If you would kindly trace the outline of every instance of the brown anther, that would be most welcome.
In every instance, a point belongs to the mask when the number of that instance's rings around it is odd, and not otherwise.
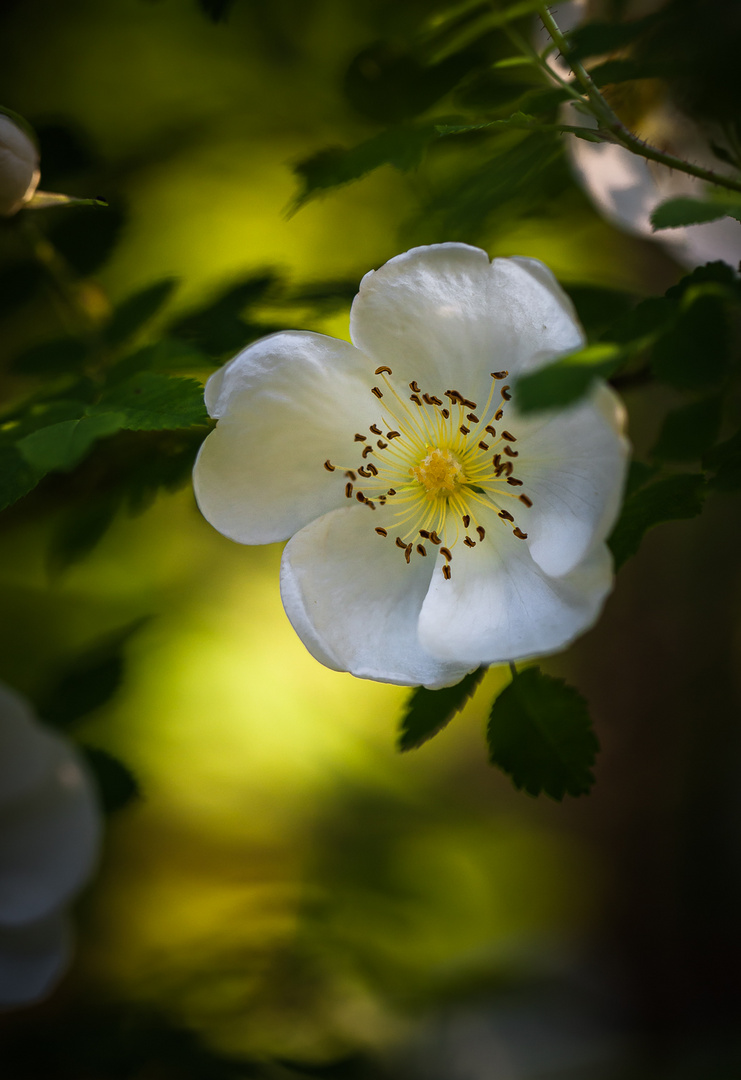
[[[434,395],[429,395],[431,403],[437,406],[441,406],[443,401]]]
[[[441,413],[444,419],[448,419],[450,417],[450,413],[448,409],[446,408],[441,408]]]
[[[365,502],[365,495],[361,492],[363,491],[358,490],[355,494],[355,496],[358,502],[363,503]]]
[[[354,441],[359,442],[363,442],[367,441],[367,437],[365,435],[358,433],[357,432],[354,436]]]
[[[505,384],[500,391],[502,398],[506,401],[511,400],[511,395],[507,392],[510,390],[510,386],[507,384]]]
[[[504,412],[503,408],[500,408],[496,411],[494,419],[498,421],[502,419]]]
[[[519,457],[519,451],[514,450],[508,445],[504,447],[504,452],[507,456],[512,457]]]
[[[374,424],[369,427],[369,431],[377,435],[381,435],[382,433],[381,429],[375,424]]]
[[[416,551],[422,556],[426,556],[427,552],[425,548],[422,544],[417,544],[416,547]]]
[[[471,430],[464,425],[461,425],[459,429],[459,430],[465,437],[470,431]]]
[[[381,527],[376,527],[375,530],[377,534],[383,537],[387,537],[388,534],[386,529]]]
[[[452,554],[447,547],[440,547],[440,552],[445,558],[449,563],[452,559]]]
[[[479,423],[479,418],[472,412],[468,412],[466,417],[471,423],[475,424]]]
[[[420,407],[422,407],[422,400],[418,395],[414,393],[410,395],[410,400],[416,403]]]
[[[403,550],[406,550],[406,544],[401,538],[397,536],[395,540],[396,546]]]
[[[378,398],[380,399],[384,396],[383,395],[381,391],[378,387],[375,386],[371,388],[371,392]]]
[[[393,496],[397,493],[395,489],[391,488],[387,490],[387,495],[389,496]]]
[[[423,537],[425,539],[430,539],[431,535],[429,531],[422,529],[419,530],[419,535]]]
[[[385,504],[387,500],[385,495],[381,495],[378,500],[381,505],[385,505]]]
[[[378,470],[372,462],[369,462],[367,466],[367,471],[369,475],[378,476]]]
[[[524,494],[520,494],[519,499],[525,506],[529,508],[533,506],[532,500],[528,496]]]
[[[350,479],[350,480],[355,481],[357,477],[355,472],[351,470],[347,470],[344,475]]]
[[[470,524],[470,516],[466,514],[467,515],[463,515],[462,520],[463,524],[465,528],[468,528]]]
[[[483,541],[485,537],[485,530],[483,526],[477,526],[476,530],[479,536],[479,541]]]
[[[512,476],[510,476],[506,481],[508,485],[513,486],[522,486],[524,482]]]
[[[376,444],[379,449],[383,450],[387,448],[388,447],[388,443],[383,441],[379,439]]]
[[[324,468],[328,471],[330,472],[335,471],[335,466],[332,465],[329,459],[327,459],[324,463]]]
[[[509,442],[513,442],[517,441],[515,436],[514,436],[509,432],[504,429],[501,433],[501,437]]]
[[[368,506],[371,510],[375,510],[376,508],[375,503],[370,499],[366,497],[363,501],[366,506]]]
[[[451,569],[449,565],[445,564],[442,567],[442,571],[443,575],[446,580],[450,580],[451,576]]]
[[[361,457],[362,456],[364,460],[369,454],[373,453],[373,447],[367,444],[363,449]]]
[[[473,410],[477,408],[477,403],[468,399],[462,398],[462,404],[466,407]]]
[[[498,516],[503,520],[514,522],[514,518],[509,512],[505,510],[500,510]]]
[[[413,544],[409,543],[405,549],[405,558],[407,563],[409,565],[411,556]]]
[[[495,379],[500,380],[508,377],[508,371],[504,370],[500,371],[491,373],[491,377]]]
[[[358,469],[358,473],[365,478],[371,477],[371,473],[363,467],[359,467]]]
[[[513,466],[511,462],[507,461],[500,464],[496,471],[498,477],[504,475],[508,477],[512,475],[513,471]]]
[[[487,425],[485,429],[492,437],[496,437],[496,429],[491,425]]]
[[[395,439],[393,438],[401,437],[398,431],[393,430],[386,433],[386,438],[390,440]]]
[[[478,447],[484,451],[486,451],[489,449],[489,445],[483,441],[479,441],[478,446]]]
[[[421,393],[420,388],[417,383],[416,380],[412,380],[408,385],[413,392],[417,394]]]
[[[345,494],[347,498],[351,498],[353,493],[353,487],[352,483],[348,482],[345,487]]]
[[[450,399],[452,403],[457,403],[463,405],[465,401],[463,397],[458,391],[454,390],[449,390],[444,392],[444,396],[446,396]]]
[[[521,531],[518,526],[513,529],[513,534],[517,537],[521,539],[526,539],[528,534]]]
[[[494,454],[492,459],[492,463],[495,469],[498,469],[501,464],[501,455],[498,453]]]
[[[470,548],[476,547],[476,542],[471,539],[471,537],[467,536],[464,539],[464,544]]]
[[[431,396],[427,393],[422,393],[422,397],[425,403],[432,406],[433,402]]]
[[[434,530],[429,534],[429,538],[432,543],[436,545],[441,545],[441,539]]]
[[[381,366],[376,369],[374,373],[377,375],[384,373],[392,374],[392,369],[387,366]]]

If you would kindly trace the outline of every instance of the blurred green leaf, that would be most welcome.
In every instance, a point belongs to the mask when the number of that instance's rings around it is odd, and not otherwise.
[[[250,324],[246,315],[255,306],[271,298],[283,283],[274,271],[265,271],[231,284],[204,305],[178,319],[167,328],[168,335],[185,341],[212,357],[220,358],[243,348],[250,340],[271,332],[269,327],[255,328]]]
[[[732,297],[741,298],[741,278],[736,270],[724,261],[717,260],[697,267],[685,276],[677,283],[668,289],[665,295],[668,301],[678,301],[683,299],[688,292],[694,291],[697,286],[710,285],[718,285]]]
[[[212,368],[213,364],[212,358],[203,353],[197,346],[183,340],[165,337],[150,345],[145,346],[126,356],[109,372],[108,384],[112,385],[146,370],[164,372],[181,371],[202,371]]]
[[[118,431],[124,426],[125,417],[121,412],[101,411],[95,414],[64,421],[44,427],[20,439],[16,445],[26,462],[34,468],[43,472],[55,470],[68,470],[76,466],[84,458],[95,441]]]
[[[124,808],[141,795],[139,784],[131,770],[120,760],[105,750],[84,744],[81,749],[97,785],[101,806],[107,816]]]
[[[603,56],[621,49],[634,42],[649,29],[656,25],[659,17],[655,12],[642,18],[620,23],[614,22],[592,21],[579,26],[568,34],[569,49],[567,59],[580,60],[592,56]]]
[[[116,307],[104,333],[105,339],[112,344],[119,344],[134,336],[147,322],[157,314],[170,298],[178,283],[177,278],[166,278],[147,287],[132,295]]]
[[[694,401],[671,412],[665,417],[658,440],[651,453],[653,457],[665,460],[682,461],[689,461],[700,458],[714,443],[720,430],[723,400],[720,395],[712,395],[703,399]]]
[[[569,405],[586,395],[596,380],[610,378],[629,354],[625,349],[611,343],[599,343],[587,347],[558,360],[532,373],[516,378],[514,385],[518,409],[525,414],[550,408],[561,408]]]
[[[0,446],[0,511],[12,504],[32,490],[43,476],[44,471],[32,466],[14,445]]]
[[[16,312],[21,306],[33,298],[43,279],[43,269],[37,261],[24,260],[15,263],[0,270],[0,315]]]
[[[652,212],[650,218],[653,229],[658,230],[687,226],[714,221],[724,217],[731,217],[741,221],[741,200],[704,200],[686,197],[676,197],[659,204]]]
[[[625,489],[625,498],[642,487],[657,475],[659,470],[658,466],[636,460],[632,460],[630,463]]]
[[[110,206],[103,208],[99,207],[63,208],[47,211],[50,223],[49,238],[56,249],[79,275],[86,276],[96,271],[108,260],[119,238],[126,216],[121,208]]]
[[[730,359],[730,332],[723,297],[709,292],[699,295],[679,313],[675,323],[658,338],[654,345],[651,358],[651,369],[659,380],[681,390],[700,390],[707,386],[718,384],[726,373]]]
[[[466,124],[456,124],[448,123],[435,125],[435,131],[440,136],[446,136],[464,134],[490,129],[504,129],[508,128],[519,129],[529,129],[538,123],[534,116],[518,111],[507,118]]]
[[[198,0],[198,3],[203,12],[215,23],[226,20],[227,15],[234,4],[236,0]]]
[[[114,520],[120,503],[120,495],[114,491],[85,499],[82,503],[76,502],[69,506],[52,534],[48,557],[49,568],[53,574],[63,571],[89,554],[101,540]]]
[[[678,474],[652,483],[637,490],[626,499],[621,515],[609,539],[608,544],[613,554],[617,570],[626,560],[636,553],[646,532],[658,524],[672,520],[693,518],[702,512],[705,494],[705,482],[702,474]]]
[[[397,746],[400,751],[407,751],[418,747],[431,738],[447,725],[456,713],[460,711],[475,691],[486,671],[486,667],[480,667],[454,686],[448,687],[438,690],[430,690],[424,687],[416,687],[407,701],[401,723]]]
[[[702,463],[704,468],[714,474],[708,482],[710,487],[718,491],[731,492],[741,489],[741,430],[735,435],[709,450],[704,456]]]
[[[594,781],[592,770],[599,745],[593,732],[586,702],[576,689],[566,684],[564,680],[545,675],[536,666],[517,673],[492,705],[487,732],[491,763],[498,766],[510,775],[516,787],[536,796],[544,792],[552,798],[561,801],[566,794],[577,796],[588,793]]]
[[[129,430],[159,430],[183,428],[208,423],[201,384],[193,379],[169,376],[158,372],[142,371],[132,378],[116,385],[102,396],[100,403],[94,407],[93,415],[115,415],[119,417],[118,427]]]
[[[56,375],[79,371],[85,367],[89,357],[88,346],[73,338],[62,338],[56,340],[39,343],[26,349],[15,357],[11,364],[11,369],[17,374],[37,376],[46,375]]]
[[[580,321],[589,337],[596,336],[602,333],[617,320],[626,316],[634,306],[634,299],[630,294],[620,290],[579,283],[564,285],[565,290],[574,304]]]

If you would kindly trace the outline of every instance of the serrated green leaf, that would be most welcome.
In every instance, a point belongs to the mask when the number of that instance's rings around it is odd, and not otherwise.
[[[639,489],[626,499],[621,515],[608,542],[614,557],[616,570],[637,551],[645,533],[656,525],[672,520],[693,518],[701,513],[706,492],[703,474],[679,474],[652,483]]]
[[[723,297],[709,291],[695,296],[694,300],[678,314],[673,325],[659,336],[654,344],[651,359],[651,368],[657,379],[681,390],[700,390],[719,383],[726,373],[730,359],[730,331]]]
[[[120,759],[100,748],[87,745],[83,745],[81,749],[96,783],[103,812],[107,815],[117,812],[141,796],[139,783],[133,773]]]
[[[119,425],[120,429],[149,431],[178,429],[208,423],[208,416],[205,408],[202,385],[196,380],[171,376],[144,370],[132,378],[113,387],[95,408],[95,412],[113,413],[121,418]]]
[[[564,680],[545,675],[536,666],[518,673],[495,701],[491,710],[487,732],[491,763],[498,766],[511,776],[515,786],[535,796],[544,793],[559,801],[566,795],[579,796],[588,793],[594,781],[592,770],[599,745],[592,729],[586,701],[576,689],[566,684]]]
[[[713,395],[706,398],[692,402],[669,413],[665,419],[658,440],[650,455],[663,460],[688,461],[698,459],[712,446],[718,435],[720,428],[723,402],[721,395]]]
[[[607,343],[599,343],[585,348],[558,360],[532,373],[516,378],[513,392],[516,396],[518,411],[529,413],[552,408],[563,408],[579,400],[588,393],[596,380],[609,378],[627,357],[626,349]]]
[[[650,215],[651,225],[655,231],[710,222],[726,217],[731,217],[741,221],[741,202],[732,200],[704,200],[686,197],[677,197],[659,204]]]
[[[176,278],[166,278],[143,289],[129,297],[116,307],[104,332],[105,340],[111,344],[117,345],[132,337],[157,314],[170,298],[178,283]]]
[[[0,446],[0,511],[16,502],[35,487],[44,474],[43,470],[38,469],[28,463],[15,446]]]
[[[741,296],[741,279],[736,270],[724,261],[717,260],[697,267],[668,289],[665,296],[668,301],[680,301],[689,293],[693,293],[698,286],[708,286],[717,285],[728,291],[729,295]]]
[[[57,470],[68,471],[80,463],[97,440],[121,430],[126,418],[120,411],[101,410],[95,414],[64,421],[41,428],[22,438],[16,444],[22,456],[29,465],[42,472]]]
[[[475,691],[487,670],[484,666],[468,675],[460,682],[454,686],[432,691],[423,687],[417,687],[412,693],[406,704],[402,718],[397,746],[400,751],[407,751],[418,747],[431,738],[446,726],[457,712],[461,710]]]

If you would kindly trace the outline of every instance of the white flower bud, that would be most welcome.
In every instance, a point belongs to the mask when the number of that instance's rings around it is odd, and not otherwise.
[[[0,113],[0,216],[12,216],[33,196],[40,178],[38,150],[28,135],[6,115]]]

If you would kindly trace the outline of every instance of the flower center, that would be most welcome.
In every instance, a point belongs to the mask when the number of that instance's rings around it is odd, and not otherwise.
[[[422,391],[415,380],[408,384],[411,394],[405,400],[392,383],[390,368],[383,366],[376,369],[387,389],[374,386],[371,391],[381,403],[379,421],[368,428],[369,435],[359,432],[353,436],[363,463],[351,467],[324,462],[327,472],[343,471],[346,496],[372,509],[393,507],[390,529],[378,524],[374,531],[383,539],[393,535],[408,564],[414,554],[426,558],[429,549],[443,558],[442,575],[450,580],[453,550],[460,539],[467,550],[485,541],[492,512],[519,539],[528,539],[505,504],[513,507],[512,499],[529,509],[533,501],[522,491],[523,481],[513,475],[520,450],[513,448],[517,437],[501,425],[510,395],[507,383],[500,387],[499,400],[495,400],[496,383],[507,378],[508,371],[492,372],[492,388],[480,416],[477,404],[456,390],[446,390],[441,398]]]

